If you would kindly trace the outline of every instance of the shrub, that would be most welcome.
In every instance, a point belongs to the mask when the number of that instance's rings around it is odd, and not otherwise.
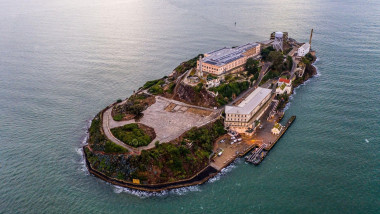
[[[148,145],[152,140],[149,135],[147,135],[141,128],[140,129],[136,123],[131,123],[133,124],[128,124],[124,126],[111,129],[112,134],[117,138],[128,145],[135,147],[144,146]]]
[[[270,79],[276,78],[276,77],[280,76],[280,72],[279,72],[275,70],[272,70],[268,72],[263,78],[260,84],[262,84],[269,80]]]
[[[250,80],[251,83],[253,83],[253,81],[257,80],[259,76],[259,73],[258,72],[256,73],[255,74]]]
[[[174,89],[176,85],[176,84],[172,82],[171,84],[170,82],[167,92],[171,94],[172,94]]]
[[[273,47],[271,46],[270,46],[266,48],[261,51],[261,55],[263,60],[266,61],[268,60],[269,53],[272,51],[274,51]]]
[[[157,84],[160,80],[160,79],[156,80],[148,81],[143,85],[143,89],[147,89]]]
[[[181,74],[190,69],[196,67],[197,60],[199,59],[199,56],[204,57],[204,55],[202,54],[200,54],[195,57],[189,60],[182,63],[178,66],[175,68],[175,72],[176,71]]]
[[[189,139],[190,141],[194,142],[201,148],[205,150],[211,154],[213,148],[213,144],[216,138],[226,133],[222,122],[219,120],[213,124],[211,128],[209,127],[193,128],[189,131],[186,133],[185,138]]]
[[[269,54],[268,58],[273,64],[273,66],[276,70],[281,72],[282,70],[283,65],[283,61],[284,57],[283,54],[277,51],[271,51]]]
[[[117,114],[112,118],[116,121],[121,121],[123,119],[123,115],[121,114]]]
[[[162,94],[163,92],[163,88],[159,85],[157,84],[155,85],[151,87],[150,87],[148,91],[153,94],[155,95]]]
[[[203,83],[198,83],[197,86],[194,87],[194,90],[198,93],[202,90],[203,86]]]
[[[245,66],[245,70],[247,71],[248,75],[251,75],[257,73],[259,69],[259,63],[258,61],[253,59],[254,58],[248,58]]]
[[[103,151],[106,139],[105,137],[100,131],[101,126],[100,113],[92,120],[92,121],[91,125],[89,129],[89,144],[90,144],[92,149],[96,151]]]
[[[107,141],[105,144],[105,152],[108,153],[127,153],[128,151],[128,150],[121,146],[114,143],[110,141]]]
[[[232,100],[233,95],[237,96],[241,93],[249,88],[249,82],[247,81],[243,81],[245,82],[232,82],[227,84],[223,84],[217,87],[212,88],[211,90],[215,92],[217,92],[223,97],[229,99],[227,100]],[[219,98],[219,102],[217,98],[218,104],[221,100]]]

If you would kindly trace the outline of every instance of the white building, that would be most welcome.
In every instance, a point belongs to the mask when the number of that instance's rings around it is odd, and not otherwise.
[[[292,88],[292,81],[288,79],[280,78],[278,81],[276,90],[276,94],[284,94],[286,92],[287,94],[291,94]]]
[[[310,44],[308,43],[303,44],[300,48],[299,46],[297,53],[297,56],[302,57],[304,57],[308,52],[309,54],[310,48]]]
[[[217,77],[217,79],[212,79],[206,82],[206,86],[207,88],[211,88],[216,87],[220,85],[220,81]]]
[[[273,90],[259,87],[255,90],[245,99],[237,106],[226,106],[225,109],[226,118],[225,121],[225,127],[229,127],[231,129],[241,133],[245,132],[249,128],[254,128],[254,124],[256,120],[258,120],[268,107],[271,100],[271,91]]]

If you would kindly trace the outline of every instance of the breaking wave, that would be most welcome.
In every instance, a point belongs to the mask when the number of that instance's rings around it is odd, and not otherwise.
[[[141,198],[156,197],[161,197],[171,195],[184,195],[190,192],[198,192],[202,191],[200,187],[200,185],[196,185],[192,186],[179,188],[157,192],[151,192],[136,190],[128,188],[122,187],[116,185],[110,184],[113,188],[114,192],[118,194],[122,193],[126,193],[131,194],[137,196]],[[209,179],[206,183],[212,183],[219,180],[222,176],[233,170],[233,169],[237,167],[237,163],[240,163],[241,158],[238,158],[228,166],[223,169],[215,176]]]
[[[167,190],[159,192],[151,192],[136,190],[128,188],[122,187],[110,184],[110,185],[114,186],[113,187],[114,192],[118,194],[122,193],[126,193],[134,195],[139,197],[140,198],[157,197],[161,197],[171,195],[184,195],[190,192],[200,192],[201,190],[199,186],[200,185],[196,185],[187,187],[178,188],[170,190]]]
[[[89,175],[89,172],[87,168],[84,156],[83,146],[87,145],[88,143],[89,134],[88,130],[91,124],[92,120],[93,119],[89,120],[88,119],[86,126],[82,128],[86,129],[85,130],[85,135],[82,140],[80,144],[80,147],[76,149],[77,154],[80,155],[80,159],[79,162],[80,166],[80,170],[86,173],[86,175]]]
[[[216,181],[220,180],[220,178],[230,172],[235,168],[237,167],[237,163],[240,163],[241,162],[241,158],[238,158],[234,161],[228,166],[224,168],[215,176],[209,179],[206,183],[212,183]]]

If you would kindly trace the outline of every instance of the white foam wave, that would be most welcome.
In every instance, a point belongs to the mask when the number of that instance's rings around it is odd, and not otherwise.
[[[112,185],[113,187],[114,192],[118,194],[122,193],[126,193],[134,195],[141,198],[156,197],[161,197],[166,196],[171,194],[176,195],[184,195],[190,192],[196,192],[201,191],[199,185],[192,186],[179,188],[170,190],[167,190],[159,192],[151,192],[136,190],[128,188]]]
[[[241,159],[239,158],[237,159],[228,166],[224,168],[215,176],[211,178],[206,182],[208,183],[212,183],[216,181],[220,180],[220,178],[230,172],[235,168],[237,167],[236,163]]]
[[[170,190],[167,190],[159,192],[151,192],[141,191],[123,187],[118,186],[110,184],[114,187],[113,188],[114,192],[118,194],[122,193],[126,193],[131,194],[137,196],[141,198],[154,197],[159,197],[166,196],[171,194],[176,195],[184,195],[190,192],[197,192],[202,191],[199,185],[197,185],[186,187],[178,188]],[[212,183],[218,180],[224,175],[231,171],[238,166],[235,164],[241,162],[241,158],[238,158],[228,166],[224,168],[215,176],[207,181],[206,183]]]
[[[86,126],[82,128],[86,129],[85,130],[85,135],[80,144],[80,147],[76,149],[77,154],[80,155],[79,163],[81,172],[82,171],[85,172],[86,175],[89,175],[89,172],[87,168],[84,156],[83,146],[87,145],[88,143],[89,134],[88,130],[91,124],[92,120],[90,120],[92,119],[88,120]]]

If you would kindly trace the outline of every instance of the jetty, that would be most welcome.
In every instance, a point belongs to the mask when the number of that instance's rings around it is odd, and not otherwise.
[[[296,116],[292,116],[287,122],[283,129],[282,129],[280,133],[274,142],[272,142],[268,145],[269,144],[263,144],[259,147],[256,147],[245,159],[246,161],[255,165],[259,165],[268,153],[274,146],[277,142],[283,135],[291,125],[294,121],[296,118]]]

